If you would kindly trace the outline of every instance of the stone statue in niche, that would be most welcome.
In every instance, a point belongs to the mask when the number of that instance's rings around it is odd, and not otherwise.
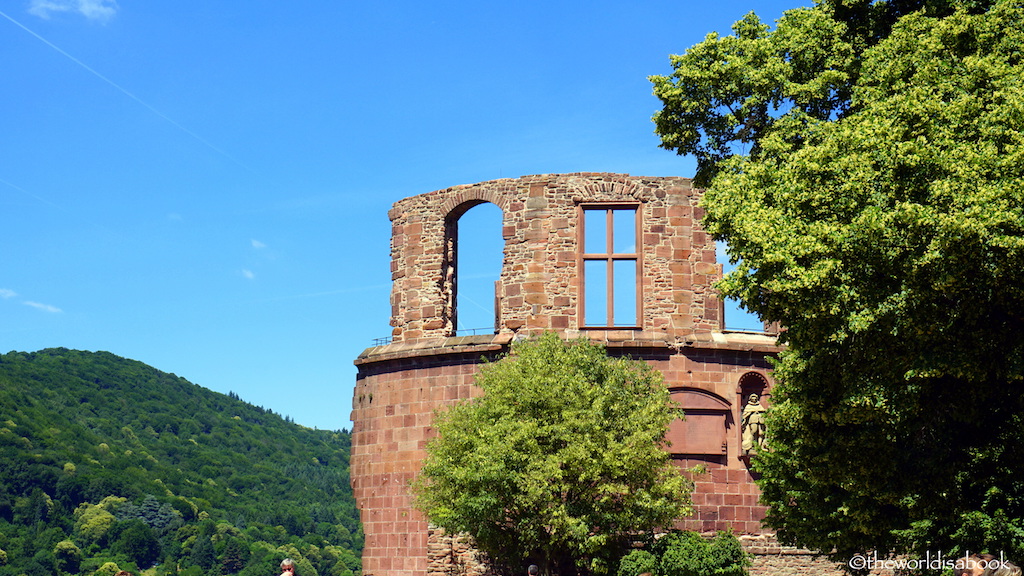
[[[766,410],[761,404],[759,394],[751,393],[748,397],[747,402],[743,409],[741,417],[741,456],[749,456],[763,449],[765,441],[765,425],[764,414]]]

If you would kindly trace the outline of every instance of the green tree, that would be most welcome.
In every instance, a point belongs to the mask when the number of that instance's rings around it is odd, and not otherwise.
[[[53,554],[56,560],[56,567],[59,571],[74,574],[78,573],[82,558],[82,552],[71,540],[64,540],[57,543],[53,551]]]
[[[862,551],[995,550],[1017,558],[1024,556],[1024,486],[1016,477],[1024,455],[1012,447],[1024,440],[1024,138],[1024,54],[1024,6],[1000,0],[984,11],[975,5],[950,13],[922,11],[901,16],[885,37],[864,49],[847,42],[851,67],[837,63],[835,88],[828,88],[822,68],[819,96],[845,91],[849,103],[820,114],[776,100],[751,152],[718,158],[704,201],[707,229],[726,243],[739,268],[718,286],[767,321],[782,323],[787,347],[776,368],[777,385],[768,419],[769,449],[756,462],[769,523],[783,540],[831,553],[840,560]],[[815,51],[818,33],[846,42],[851,25],[793,28],[790,23],[822,21],[829,5],[789,12],[772,33],[762,28],[751,34]],[[741,78],[753,63],[726,58],[716,77]],[[749,17],[736,31],[752,27]]]
[[[248,560],[250,555],[248,547],[240,539],[233,537],[229,537],[220,558],[220,563],[225,574],[233,574],[238,572],[244,568]]]
[[[697,157],[696,184],[708,186],[723,167],[723,161],[736,156],[761,157],[763,139],[781,123],[831,120],[856,110],[851,93],[860,76],[865,52],[888,35],[895,22],[902,16],[920,11],[937,17],[951,14],[957,8],[980,12],[992,4],[992,0],[819,0],[814,8],[787,11],[773,31],[752,12],[733,25],[734,34],[723,37],[713,33],[681,55],[672,55],[673,74],[649,77],[664,107],[653,116],[663,148]]]
[[[123,498],[108,496],[96,505],[84,503],[75,510],[74,515],[76,520],[75,529],[76,533],[85,540],[93,542],[102,541],[116,521],[114,514],[110,511],[126,500]]]
[[[124,555],[141,567],[148,567],[160,557],[160,545],[152,529],[145,523],[137,518],[118,523],[117,535],[112,545],[113,550]]]
[[[94,576],[115,576],[120,569],[116,563],[112,562],[105,562],[94,572]]]
[[[47,549],[41,549],[36,551],[31,560],[23,566],[25,576],[52,576],[56,571],[56,560],[51,550]]]
[[[207,536],[200,534],[196,539],[191,551],[189,559],[191,564],[198,566],[204,569],[208,569],[212,567],[216,560],[216,553],[211,539]]]
[[[419,505],[433,522],[451,533],[467,533],[500,565],[517,568],[526,558],[561,574],[614,571],[619,556],[627,550],[631,534],[670,524],[673,519],[689,513],[690,484],[671,463],[663,446],[668,424],[680,413],[672,408],[659,374],[641,362],[609,358],[601,347],[582,340],[564,342],[551,333],[534,340],[515,343],[509,356],[484,367],[476,380],[484,395],[456,405],[437,416],[435,427],[440,435],[428,445],[425,462],[415,486]]]

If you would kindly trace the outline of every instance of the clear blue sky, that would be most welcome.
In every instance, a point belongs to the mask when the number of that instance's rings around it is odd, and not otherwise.
[[[723,31],[752,8],[769,22],[801,2],[704,1],[570,2],[331,2],[71,0],[0,0],[0,246],[0,352],[58,347],[110,351],[290,416],[299,424],[328,430],[348,427],[356,356],[376,338],[389,335],[389,209],[393,201],[448,186],[530,174],[587,171],[693,176],[694,161],[660,149],[649,117],[659,108],[646,76],[671,72],[667,55],[682,52],[712,31]]]

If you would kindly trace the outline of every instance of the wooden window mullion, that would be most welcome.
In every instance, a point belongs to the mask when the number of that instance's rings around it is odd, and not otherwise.
[[[607,324],[614,327],[614,261],[613,257],[614,249],[614,210],[609,208],[605,210],[606,222],[606,259],[606,312]]]

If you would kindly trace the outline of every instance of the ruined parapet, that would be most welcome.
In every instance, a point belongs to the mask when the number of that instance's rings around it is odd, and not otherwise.
[[[457,186],[401,200],[388,212],[393,224],[392,247],[392,341],[403,342],[455,336],[457,221],[469,208],[488,201],[503,210],[504,265],[499,282],[497,334],[508,334],[553,330],[576,336],[581,330],[612,332],[626,330],[624,334],[593,334],[597,338],[679,341],[708,338],[707,334],[720,328],[720,302],[709,285],[720,273],[712,240],[700,227],[699,191],[685,178],[644,178],[618,174],[584,173],[560,175],[540,175]],[[612,227],[628,224],[623,217],[635,213],[634,229],[621,231],[622,242],[611,249],[634,249],[632,253],[611,253],[616,266],[628,263],[628,254],[635,254],[637,282],[633,315],[620,322],[613,318],[604,325],[582,318],[587,279],[582,269],[586,253],[597,263],[606,246],[584,246],[586,220],[596,221],[610,210],[616,215]]]

